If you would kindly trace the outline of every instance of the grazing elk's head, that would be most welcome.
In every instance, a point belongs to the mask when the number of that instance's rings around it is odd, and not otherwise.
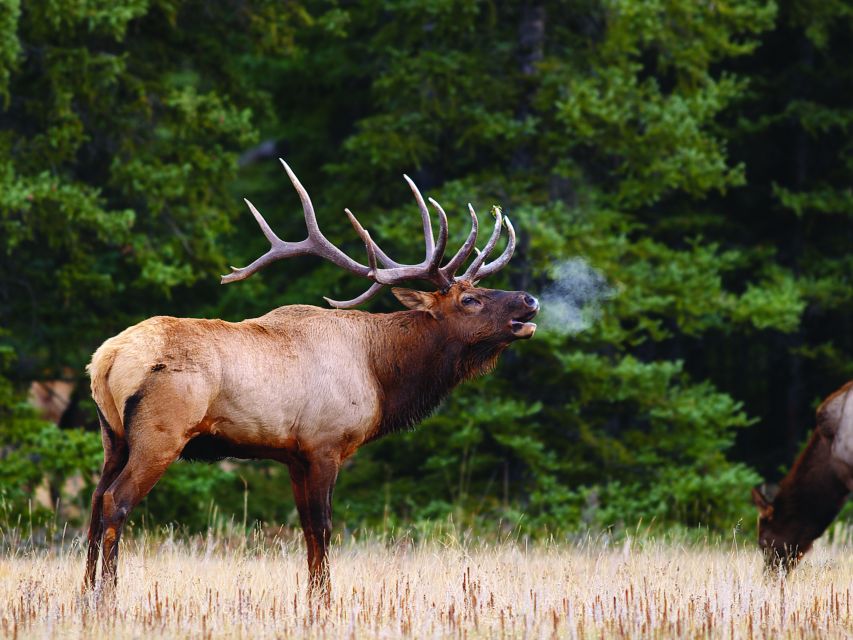
[[[759,511],[758,520],[758,542],[763,553],[766,570],[791,571],[811,547],[817,536],[811,529],[809,523],[793,516],[785,500],[778,498],[779,486],[766,484],[752,489],[752,498]]]
[[[758,541],[764,557],[766,569],[790,569],[794,567],[804,552],[797,543],[788,527],[782,526],[779,519],[775,517],[774,501],[778,490],[778,486],[765,484],[752,489],[752,499],[758,510]]]
[[[525,292],[486,289],[476,286],[479,281],[503,268],[510,260],[516,244],[515,231],[510,221],[495,207],[495,220],[491,235],[482,251],[475,249],[479,223],[473,207],[468,205],[471,221],[471,229],[466,240],[453,257],[441,266],[448,240],[448,219],[442,207],[433,199],[428,199],[438,214],[439,234],[435,239],[428,208],[418,188],[408,176],[404,177],[412,191],[421,214],[426,255],[420,263],[412,265],[399,263],[389,257],[371,238],[349,209],[344,210],[365,246],[368,259],[366,265],[353,260],[325,238],[319,228],[309,195],[286,163],[280,159],[302,202],[308,237],[301,242],[287,242],[278,238],[255,207],[246,199],[247,205],[272,246],[268,252],[243,269],[232,267],[232,273],[222,277],[223,284],[244,279],[275,260],[306,254],[319,256],[355,274],[373,281],[367,291],[352,300],[338,301],[325,298],[331,306],[341,309],[352,308],[372,298],[386,285],[393,285],[410,280],[425,280],[435,284],[437,291],[427,292],[396,288],[392,291],[403,305],[411,309],[425,312],[441,322],[452,338],[464,344],[483,344],[501,347],[519,339],[527,339],[534,335],[537,326],[531,321],[540,308],[535,297]],[[506,248],[494,261],[486,262],[499,240],[503,226],[507,229],[508,240]],[[475,250],[477,254],[463,274],[455,275]]]

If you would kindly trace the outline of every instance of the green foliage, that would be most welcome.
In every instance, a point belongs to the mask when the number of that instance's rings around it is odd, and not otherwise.
[[[536,339],[510,348],[494,375],[461,387],[419,430],[370,444],[343,470],[336,495],[336,518],[345,526],[395,526],[447,518],[469,525],[500,520],[535,534],[588,527],[632,527],[639,521],[729,530],[752,513],[747,491],[758,475],[789,461],[809,421],[810,405],[851,376],[850,131],[853,104],[846,44],[853,22],[844,3],[592,0],[511,5],[437,0],[340,6],[310,1],[301,4],[252,1],[233,14],[229,5],[197,2],[13,3],[0,20],[0,93],[4,97],[0,148],[0,320],[21,363],[8,374],[20,386],[70,366],[78,372],[98,342],[144,316],[161,313],[244,318],[278,305],[360,293],[363,283],[318,260],[288,260],[225,290],[214,286],[225,263],[246,264],[266,247],[236,195],[250,195],[283,239],[305,237],[297,200],[273,159],[238,168],[237,155],[261,139],[274,140],[312,194],[323,230],[356,258],[364,249],[340,212],[347,205],[395,257],[418,260],[418,219],[400,174],[407,172],[449,211],[452,247],[464,238],[469,200],[483,215],[497,202],[519,230],[519,248],[509,270],[484,285],[542,292],[545,311]],[[204,466],[179,464],[161,482],[139,512],[149,521],[205,526],[215,505],[225,517],[295,523],[285,469],[279,465]],[[40,471],[26,465],[26,451],[59,445],[90,461],[92,435],[49,428],[19,407],[20,393],[10,386],[1,401],[0,447],[18,460],[7,482],[28,487],[45,471],[76,472],[58,457]],[[597,274],[596,299],[570,323],[550,311],[568,303],[555,285],[570,260]],[[395,309],[391,296],[380,296],[370,310]]]
[[[3,461],[0,479],[8,517],[27,513],[36,487],[46,482],[53,500],[62,496],[66,480],[77,477],[84,485],[73,497],[83,515],[103,456],[97,431],[61,430],[41,420],[23,403],[22,383],[76,370],[81,389],[87,386],[81,367],[101,340],[158,309],[190,313],[202,306],[211,286],[192,287],[200,281],[212,284],[225,263],[219,241],[235,211],[227,185],[236,176],[238,154],[258,138],[257,122],[271,113],[266,95],[256,90],[246,70],[249,55],[281,55],[293,50],[293,32],[307,17],[300,7],[258,0],[245,4],[237,14],[229,6],[199,2],[49,2],[7,3],[0,19],[0,95],[4,98],[0,145],[0,327],[4,353],[18,352],[18,364],[0,376],[0,449]],[[177,468],[164,481],[163,495],[152,497],[150,506],[160,519],[181,519],[193,528],[204,527],[211,490],[232,476],[215,467]],[[87,425],[97,425],[90,404]]]
[[[272,3],[250,2],[238,17],[224,7],[193,2],[159,3],[132,0],[111,3],[29,2],[2,22],[2,89],[8,97],[0,139],[0,235],[4,238],[0,267],[17,275],[4,279],[0,291],[0,324],[12,328],[15,347],[37,355],[43,367],[79,366],[84,355],[111,328],[115,330],[146,315],[178,286],[187,309],[199,306],[198,291],[186,288],[202,278],[209,282],[225,261],[215,239],[229,228],[230,197],[225,185],[236,176],[237,153],[258,138],[253,114],[265,114],[268,106],[246,77],[242,63],[229,54],[232,48],[254,52],[252,33],[258,27],[253,9],[269,19]],[[280,42],[262,42],[265,51],[288,51],[287,37]],[[187,28],[203,8],[207,12],[206,29]],[[291,31],[296,25],[279,17],[265,25]],[[80,344],[78,349],[69,348],[68,337]]]
[[[12,363],[13,355],[9,347],[0,347],[0,524],[13,523],[24,517],[37,523],[51,517],[52,508],[59,501],[75,501],[78,508],[86,504],[93,486],[92,479],[99,468],[102,457],[100,439],[96,434],[79,430],[58,430],[55,424],[38,419],[32,407],[14,391],[13,386],[5,375]],[[69,495],[65,490],[66,481],[72,478],[81,480],[85,489],[82,494]],[[50,498],[51,505],[41,504],[35,500],[36,489],[46,484]]]

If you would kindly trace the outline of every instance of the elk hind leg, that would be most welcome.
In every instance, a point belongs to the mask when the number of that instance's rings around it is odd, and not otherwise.
[[[126,464],[128,457],[127,443],[112,430],[102,413],[98,409],[104,452],[104,462],[100,479],[93,493],[91,504],[91,515],[88,533],[88,548],[84,588],[93,588],[95,584],[97,563],[103,534],[103,525],[102,514],[103,496],[108,487],[113,483]]]
[[[171,441],[163,442],[162,437],[165,431],[159,431],[157,436],[138,442],[129,442],[129,455],[127,463],[113,483],[103,495],[102,518],[103,533],[102,576],[103,583],[106,588],[114,588],[117,582],[117,564],[118,548],[122,530],[129,514],[150,491],[178,456],[186,442],[184,438],[175,438]]]

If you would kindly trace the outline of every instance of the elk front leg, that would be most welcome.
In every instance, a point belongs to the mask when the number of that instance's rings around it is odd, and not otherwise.
[[[309,598],[322,597],[328,606],[330,600],[330,574],[327,556],[331,538],[332,520],[332,495],[340,464],[333,456],[315,456],[303,463],[294,463],[290,465],[291,480],[307,547],[309,575]]]
[[[309,569],[313,565],[315,553],[315,547],[308,506],[307,477],[307,465],[300,462],[293,462],[289,464],[289,471],[294,499],[299,516],[301,525],[306,543],[306,547]]]

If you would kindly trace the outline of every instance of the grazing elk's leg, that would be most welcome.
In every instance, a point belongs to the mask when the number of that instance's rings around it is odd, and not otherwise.
[[[148,494],[166,470],[178,456],[186,442],[186,439],[167,441],[153,438],[129,443],[129,456],[127,464],[103,496],[103,555],[102,578],[105,588],[114,587],[117,583],[117,559],[119,542],[123,526],[132,509]],[[164,429],[157,434],[162,437],[168,432]]]
[[[92,496],[92,506],[90,522],[88,533],[88,549],[84,589],[94,587],[96,576],[97,561],[100,550],[103,533],[102,508],[103,496],[106,490],[113,482],[127,463],[127,445],[124,439],[119,437],[112,431],[103,418],[101,418],[102,437],[105,457],[101,476]]]

